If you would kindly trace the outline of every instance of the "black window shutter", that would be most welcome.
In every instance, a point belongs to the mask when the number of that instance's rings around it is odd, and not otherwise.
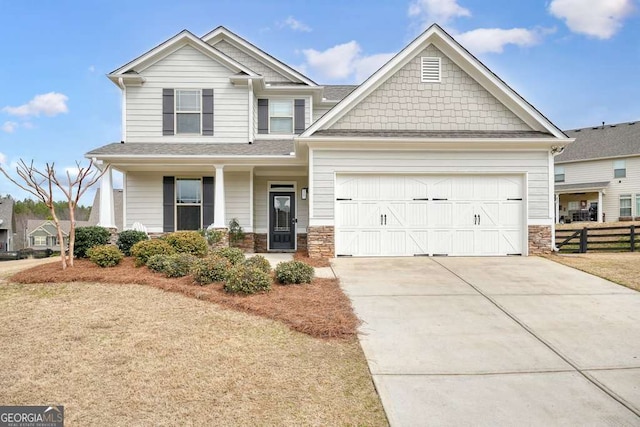
[[[301,134],[305,129],[305,99],[296,99],[294,102],[294,129],[295,127],[294,133]]]
[[[203,190],[202,188],[203,223],[203,227],[205,228],[214,223],[214,177],[203,177],[202,180]]]
[[[163,127],[162,129],[163,135],[174,135],[174,89],[163,89],[162,96],[162,107]]]
[[[213,89],[202,89],[202,135],[214,135],[214,93]]]
[[[258,99],[258,134],[267,134],[269,127],[268,123],[269,119],[269,106],[268,99]]]
[[[175,178],[172,176],[163,176],[163,232],[174,232],[175,216],[175,193],[174,189],[175,185]]]

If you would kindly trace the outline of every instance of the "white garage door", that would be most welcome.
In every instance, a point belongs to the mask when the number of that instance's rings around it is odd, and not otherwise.
[[[523,177],[507,175],[454,176],[402,175],[337,175],[336,190],[336,255],[367,256],[450,255],[455,256],[522,254],[524,212],[523,203]]]

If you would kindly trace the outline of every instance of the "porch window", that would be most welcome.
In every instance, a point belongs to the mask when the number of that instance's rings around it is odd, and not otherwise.
[[[632,215],[632,204],[631,195],[629,194],[623,194],[625,195],[620,195],[620,217],[631,217]]]
[[[293,100],[276,100],[272,99],[269,103],[269,116],[270,134],[293,134],[294,112]]]
[[[202,186],[201,179],[195,178],[176,178],[176,230],[197,230],[201,228],[202,218]]]
[[[614,178],[622,178],[626,177],[626,164],[625,160],[617,160],[615,161],[614,162]]]
[[[556,166],[555,169],[555,181],[556,183],[560,183],[565,181],[565,170],[564,166]]]
[[[201,97],[200,90],[175,90],[176,106],[176,134],[201,134]]]
[[[636,194],[635,197],[636,206],[636,210],[635,215],[638,217],[640,217],[640,194]]]
[[[45,236],[33,236],[33,245],[36,246],[47,246],[47,237]]]

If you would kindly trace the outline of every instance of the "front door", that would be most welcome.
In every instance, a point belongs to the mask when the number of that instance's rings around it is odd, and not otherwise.
[[[269,199],[269,207],[270,211],[269,218],[269,249],[274,250],[291,250],[295,249],[296,230],[295,207],[295,192],[271,192]]]

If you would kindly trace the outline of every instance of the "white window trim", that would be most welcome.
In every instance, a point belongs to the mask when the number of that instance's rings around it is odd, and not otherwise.
[[[424,56],[426,57],[421,57],[420,68],[420,73],[421,73],[420,77],[422,83],[440,83],[442,79],[442,61],[440,57],[428,57]],[[430,62],[437,61],[437,79],[425,79],[425,67],[426,63],[432,61]]]
[[[33,245],[36,246],[47,246],[47,236],[33,236]],[[37,240],[41,240],[39,239],[44,239],[44,243],[38,243]]]
[[[295,103],[294,99],[290,98],[269,98],[268,107],[268,134],[273,135],[294,135],[295,129]],[[291,118],[291,132],[283,133],[273,133],[271,129],[271,121],[272,117],[279,118]],[[280,115],[276,115],[272,116],[271,112],[272,102],[283,102],[288,101],[291,105],[291,109],[292,113],[291,116]]]
[[[633,215],[633,198],[632,194],[621,194],[619,197],[619,217],[632,217]],[[622,215],[622,202],[623,198],[625,200],[629,200],[629,215]]]
[[[566,180],[566,174],[564,166],[556,166],[554,169],[554,182],[557,183],[564,183]],[[562,179],[561,181],[557,179],[558,175],[562,175]]]
[[[201,177],[193,177],[183,176],[179,177],[174,177],[174,231],[190,231],[188,230],[178,230],[178,206],[200,206],[200,224],[199,229],[203,227],[202,223],[203,221],[203,204],[202,200],[203,196],[202,179]],[[196,180],[200,181],[200,203],[178,203],[178,186],[177,182],[180,180]]]
[[[623,160],[614,160],[613,163],[613,175],[614,179],[626,178],[626,160],[622,159]],[[616,176],[616,171],[617,171],[620,170],[624,171],[624,175],[622,176]],[[622,167],[616,167],[620,165],[622,165]]]
[[[640,217],[640,193],[636,193],[635,196],[635,209],[636,211],[634,216],[636,217]]]
[[[202,89],[188,88],[182,88],[178,89],[174,89],[174,135],[181,135],[185,136],[192,135],[199,136],[197,135],[202,135],[203,121],[203,116],[202,93]],[[198,93],[199,105],[200,107],[197,113],[200,117],[200,121],[199,132],[178,132],[178,114],[196,114],[196,111],[188,111],[182,112],[178,111],[178,91],[194,91]]]

